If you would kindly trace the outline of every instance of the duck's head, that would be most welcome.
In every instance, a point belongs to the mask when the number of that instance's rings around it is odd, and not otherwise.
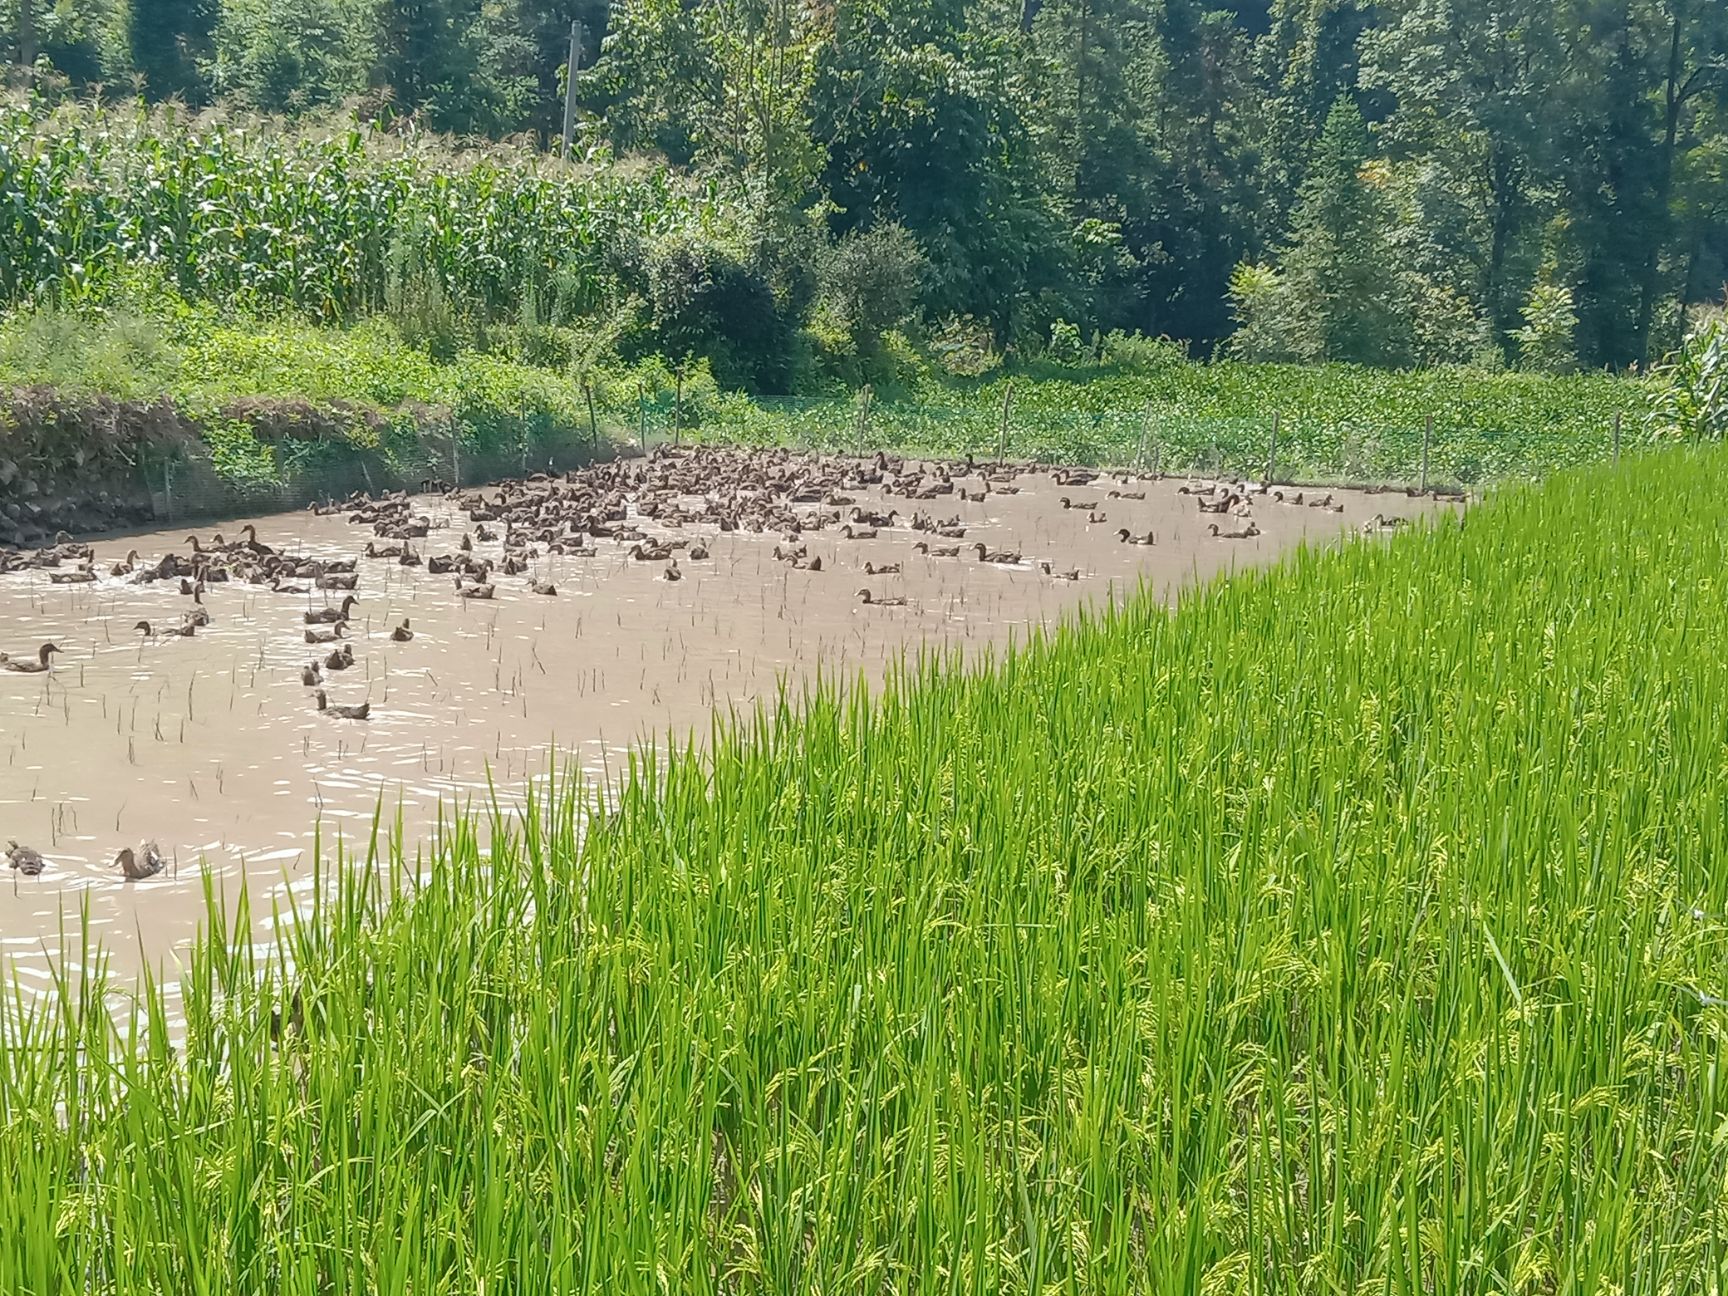
[[[320,688],[315,690],[314,695],[317,709],[321,711],[327,709],[328,702],[326,693],[324,689]]]
[[[1131,534],[1127,528],[1120,528],[1116,534],[1119,540],[1125,541],[1129,539]]]
[[[145,620],[141,620],[132,628],[137,632],[139,632],[148,637],[153,633],[150,621]]]

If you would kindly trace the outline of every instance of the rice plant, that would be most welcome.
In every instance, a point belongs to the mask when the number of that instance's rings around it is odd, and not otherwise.
[[[0,1287],[14,1292],[834,1292],[1676,1293],[1717,1291],[1728,1258],[1722,1052],[1728,997],[1722,570],[1728,551],[1728,457],[1678,451],[1503,492],[1462,521],[1217,582],[1171,611],[1142,599],[1041,636],[994,662],[917,661],[879,693],[827,686],[636,762],[617,792],[549,780],[521,818],[463,812],[423,848],[385,830],[338,867],[270,956],[256,952],[248,906],[211,892],[209,937],[182,980],[183,1027],[156,985],[116,1012],[97,972],[0,1008]]]

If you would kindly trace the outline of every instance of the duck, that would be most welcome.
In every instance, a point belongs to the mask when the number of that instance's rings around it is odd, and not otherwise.
[[[635,543],[627,554],[632,560],[647,562],[661,562],[669,560],[672,556],[672,550],[662,545],[651,541]]]
[[[1214,538],[1229,540],[1242,540],[1256,537],[1261,534],[1259,528],[1251,522],[1243,530],[1224,532],[1217,523],[1210,524],[1209,531]]]
[[[669,582],[677,582],[683,578],[683,574],[678,565],[676,558],[672,558],[669,566],[662,572],[662,579]]]
[[[193,588],[192,596],[195,604],[194,608],[182,614],[182,620],[183,624],[202,628],[211,625],[211,616],[202,604],[203,585],[201,582]]]
[[[256,526],[250,523],[241,528],[241,533],[247,537],[244,547],[261,558],[274,555],[277,551],[259,542],[257,536]]]
[[[1143,501],[1147,498],[1145,491],[1135,492],[1130,492],[1113,489],[1107,493],[1107,498],[1131,501]]]
[[[1273,498],[1279,503],[1291,506],[1305,506],[1305,492],[1298,492],[1288,498],[1282,490],[1273,491]]]
[[[148,620],[141,620],[132,628],[141,634],[144,639],[150,639],[158,637],[195,637],[197,626],[194,622],[183,621],[180,625],[157,631]]]
[[[555,596],[558,592],[554,583],[544,580],[531,580],[530,585],[531,592],[537,595],[548,596]]]
[[[410,620],[405,618],[401,625],[392,630],[390,637],[394,642],[403,643],[413,641],[414,633],[410,627]]]
[[[858,593],[861,603],[867,606],[894,607],[906,606],[907,600],[903,597],[888,597],[880,598],[874,597],[868,588],[860,588]]]
[[[1405,519],[1398,517],[1388,518],[1378,512],[1373,518],[1361,525],[1362,534],[1388,533],[1397,531],[1404,524]]]
[[[301,673],[302,685],[309,687],[314,687],[322,684],[322,676],[318,662],[310,662],[303,667]]]
[[[119,577],[129,575],[134,573],[136,569],[136,563],[140,553],[134,549],[129,551],[125,559],[112,565],[109,572],[110,576]]]
[[[864,564],[867,576],[874,576],[897,575],[902,573],[902,563],[896,563],[877,566],[868,561]]]
[[[1096,510],[1089,512],[1086,520],[1088,525],[1094,525],[1106,523],[1108,520],[1107,514]]]
[[[48,573],[49,581],[55,585],[66,585],[91,583],[97,580],[97,576],[90,566],[82,565],[70,571],[52,571]]]
[[[710,553],[706,546],[698,541],[688,549],[687,556],[693,561],[704,561],[710,557]]]
[[[368,720],[370,715],[370,701],[354,705],[333,705],[329,703],[324,689],[318,688],[314,695],[318,711],[330,718],[363,721]]]
[[[938,558],[958,558],[960,550],[959,546],[932,547],[926,542],[922,541],[913,546],[914,551],[924,553],[927,557]]]
[[[39,852],[29,847],[20,845],[16,840],[9,840],[6,854],[10,867],[27,877],[35,877],[41,875],[47,863]]]
[[[163,871],[165,863],[155,842],[151,841],[142,844],[136,851],[131,847],[122,848],[114,862],[128,882],[145,880]]]
[[[350,668],[355,663],[351,644],[344,644],[325,658],[323,664],[325,668],[331,671],[342,671]]]
[[[279,574],[274,580],[271,587],[273,593],[288,595],[304,595],[309,592],[307,586],[286,584]]]
[[[1079,502],[1071,500],[1069,496],[1063,496],[1060,500],[1063,510],[1077,509],[1090,511],[1097,507],[1097,500]]]
[[[317,577],[316,584],[319,589],[330,591],[352,591],[357,588],[358,573],[326,572]]]
[[[1019,553],[1000,550],[989,550],[981,541],[972,546],[976,553],[980,562],[994,563],[1008,565],[1018,564],[1023,556]]]
[[[1054,571],[1050,561],[1041,561],[1039,565],[1044,575],[1066,581],[1078,581],[1080,577],[1079,569],[1072,569],[1061,572]]]
[[[52,654],[62,652],[55,643],[45,643],[39,648],[36,661],[6,657],[0,658],[0,668],[16,673],[42,673],[51,670],[50,658]]]
[[[308,626],[304,631],[304,642],[311,645],[328,645],[333,644],[345,637],[346,622],[336,622],[329,630]]]
[[[878,530],[874,528],[856,528],[849,524],[843,528],[842,535],[849,540],[869,540],[878,538]]]
[[[463,585],[458,577],[456,586],[459,597],[472,600],[492,600],[495,596],[495,585],[491,583],[479,583],[471,585]]]
[[[1116,534],[1119,542],[1133,545],[1146,546],[1156,545],[1155,533],[1149,530],[1144,537],[1134,535],[1126,528],[1120,528]]]
[[[790,565],[795,569],[818,573],[823,570],[823,559],[818,555],[807,560],[803,559],[794,559]]]
[[[350,619],[351,610],[358,601],[355,595],[347,595],[339,608],[326,607],[305,612],[303,618],[306,625],[334,624],[344,622]]]

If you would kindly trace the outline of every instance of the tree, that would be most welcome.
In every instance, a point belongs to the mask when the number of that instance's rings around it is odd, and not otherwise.
[[[897,221],[916,237],[931,267],[924,294],[926,309],[936,316],[973,316],[989,322],[999,345],[1020,329],[1040,330],[1050,305],[1045,295],[1069,284],[1070,250],[1064,220],[1034,138],[1035,105],[1019,58],[1017,23],[971,28],[958,0],[860,0],[837,10],[832,39],[820,46],[813,92],[813,123],[826,160],[821,182],[835,210],[829,224],[835,235]]]
[[[175,96],[193,104],[205,102],[208,88],[200,67],[212,55],[217,6],[216,0],[131,0],[129,27],[130,51],[134,67],[143,79],[147,97],[159,100]]]
[[[255,107],[269,111],[295,112],[339,102],[366,89],[374,63],[378,37],[376,0],[226,0],[216,32],[216,54],[212,79],[217,90],[235,94]]]
[[[1370,171],[1371,145],[1366,125],[1352,98],[1341,96],[1331,111],[1293,215],[1293,243],[1283,265],[1285,287],[1300,322],[1295,345],[1305,359],[1397,364],[1409,354],[1409,341],[1400,298],[1400,278],[1391,264],[1385,233],[1389,215],[1384,168]]]
[[[1396,101],[1384,133],[1396,157],[1418,161],[1457,203],[1480,209],[1484,230],[1454,220],[1438,251],[1468,268],[1475,283],[1451,282],[1449,288],[1480,300],[1501,337],[1510,334],[1532,268],[1515,271],[1512,263],[1523,242],[1539,225],[1538,191],[1549,172],[1554,137],[1545,116],[1554,84],[1563,74],[1551,0],[1388,0],[1380,6],[1381,25],[1362,36],[1361,84]]]
[[[385,0],[380,12],[380,59],[377,71],[403,107],[422,112],[432,128],[460,133],[505,133],[519,120],[536,84],[532,77],[511,71],[529,62],[533,48],[526,38],[510,29],[505,11],[492,0]]]

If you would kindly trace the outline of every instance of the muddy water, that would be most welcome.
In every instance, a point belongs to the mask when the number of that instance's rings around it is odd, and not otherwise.
[[[372,703],[369,723],[320,716],[299,671],[325,651],[305,644],[303,614],[326,596],[276,594],[242,583],[210,585],[204,600],[214,622],[195,637],[142,641],[132,628],[141,618],[172,626],[190,605],[175,583],[53,586],[41,571],[0,576],[0,649],[22,658],[50,638],[65,650],[49,676],[0,672],[0,835],[38,848],[50,864],[36,880],[0,867],[0,954],[26,982],[43,980],[63,922],[75,933],[81,903],[119,973],[174,960],[202,917],[201,865],[228,883],[244,877],[261,912],[307,883],[315,831],[363,849],[377,808],[402,817],[410,843],[425,835],[443,803],[484,797],[488,775],[504,790],[546,772],[555,758],[604,777],[633,743],[705,725],[711,708],[773,698],[778,682],[837,672],[879,678],[887,662],[918,644],[997,645],[1080,604],[1130,592],[1142,581],[1163,597],[1233,564],[1265,563],[1303,538],[1329,539],[1377,513],[1409,515],[1436,506],[1394,495],[1346,496],[1343,515],[1266,501],[1253,510],[1259,538],[1218,541],[1175,482],[1136,484],[1146,501],[1103,500],[1109,481],[1081,491],[1108,515],[1100,525],[1058,503],[1065,490],[1043,476],[1024,476],[1019,495],[992,495],[981,505],[942,499],[940,513],[961,512],[973,541],[1026,554],[1017,567],[920,556],[911,548],[921,535],[899,527],[862,542],[823,532],[804,537],[824,571],[792,570],[772,558],[776,536],[707,533],[710,561],[682,561],[683,581],[665,582],[662,565],[629,561],[621,547],[602,540],[599,556],[542,558],[532,575],[557,583],[557,596],[531,594],[527,577],[498,577],[496,602],[458,600],[451,580],[384,560],[362,560],[352,669],[328,677],[332,703]],[[255,518],[261,539],[279,549],[333,558],[354,556],[372,535],[342,518],[299,513]],[[112,863],[120,847],[154,839],[172,863],[159,878],[126,885]],[[419,502],[436,527],[418,549],[427,556],[455,551],[467,521],[438,496]],[[182,528],[97,545],[100,571],[135,547],[147,559],[185,546]],[[1152,548],[1118,543],[1117,527],[1158,536]],[[906,607],[863,607],[856,592],[865,587]],[[903,563],[903,575],[866,577],[864,563]],[[1043,576],[1036,560],[1082,573],[1074,582]],[[389,631],[410,617],[414,640],[392,643]]]

